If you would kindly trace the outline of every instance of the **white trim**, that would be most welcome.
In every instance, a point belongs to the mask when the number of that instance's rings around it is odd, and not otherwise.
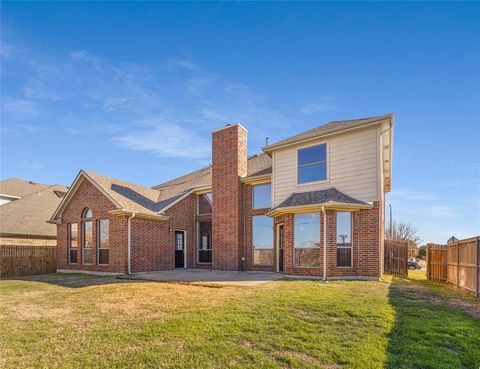
[[[5,197],[13,199],[19,199],[22,197],[18,196],[11,195],[0,193],[0,197]]]

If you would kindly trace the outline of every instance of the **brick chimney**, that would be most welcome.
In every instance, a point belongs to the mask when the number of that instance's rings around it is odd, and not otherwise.
[[[240,270],[241,266],[243,221],[242,212],[242,186],[239,178],[247,173],[247,130],[239,124],[232,124],[213,132],[212,137],[212,203],[213,207],[212,214],[212,268],[223,270]]]

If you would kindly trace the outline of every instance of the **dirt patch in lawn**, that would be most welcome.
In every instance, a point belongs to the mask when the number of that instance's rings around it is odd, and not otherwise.
[[[404,298],[408,298],[416,300],[421,300],[440,305],[445,305],[455,309],[460,310],[469,315],[476,318],[480,318],[480,300],[463,291],[456,290],[449,285],[439,284],[435,285],[430,282],[422,282],[402,279],[398,278],[397,283],[393,284],[392,289],[394,291],[401,292]]]

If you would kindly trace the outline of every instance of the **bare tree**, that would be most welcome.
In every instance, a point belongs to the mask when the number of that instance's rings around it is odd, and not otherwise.
[[[416,245],[420,244],[422,241],[418,234],[418,230],[409,223],[398,223],[394,220],[392,228],[392,232],[390,232],[390,228],[386,228],[386,236],[388,239],[397,240],[408,241]]]

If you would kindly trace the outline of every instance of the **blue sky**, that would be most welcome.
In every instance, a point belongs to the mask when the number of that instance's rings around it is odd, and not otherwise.
[[[462,238],[480,233],[480,45],[480,3],[204,3],[42,3],[2,2],[1,178],[18,177],[48,183],[70,184],[80,168],[150,186],[210,163],[210,132],[229,122],[242,122],[249,130],[249,153],[258,153],[266,135],[272,142],[332,120],[355,118],[396,112],[392,192],[388,195],[396,220],[411,222],[425,241],[443,242],[452,235]]]

